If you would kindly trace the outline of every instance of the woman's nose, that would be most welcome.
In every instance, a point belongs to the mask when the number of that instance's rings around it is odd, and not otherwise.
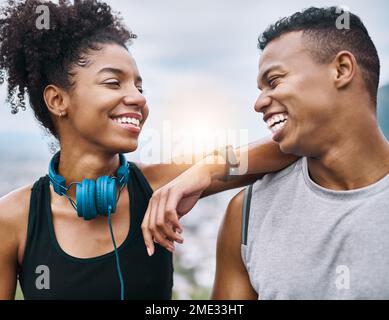
[[[143,108],[146,104],[146,99],[142,93],[140,92],[138,88],[134,87],[135,88],[131,88],[131,89],[128,93],[123,99],[124,103],[127,105],[136,105]]]

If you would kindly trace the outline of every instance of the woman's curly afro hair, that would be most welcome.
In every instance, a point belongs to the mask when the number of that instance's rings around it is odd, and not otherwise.
[[[12,114],[18,113],[19,109],[25,110],[25,95],[28,94],[30,104],[39,123],[57,139],[59,138],[56,128],[44,100],[43,94],[44,90],[48,85],[52,84],[67,90],[75,84],[71,82],[72,68],[76,65],[82,66],[83,56],[88,49],[97,50],[105,43],[116,43],[126,48],[136,36],[124,26],[118,14],[113,14],[110,7],[105,3],[94,0],[74,0],[74,4],[67,0],[59,0],[57,4],[50,1],[29,0],[25,1],[13,0],[8,0],[5,6],[1,8],[0,25],[0,83],[3,83],[6,77],[8,81],[7,101],[10,105]],[[37,7],[43,5],[47,7],[49,14],[49,29],[37,28],[37,20],[41,15]]]

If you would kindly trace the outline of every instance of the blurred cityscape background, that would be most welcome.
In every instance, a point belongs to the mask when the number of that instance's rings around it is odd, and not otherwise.
[[[389,21],[387,17],[389,6],[388,1],[347,1],[340,3],[306,0],[265,2],[252,0],[241,1],[235,0],[225,1],[190,0],[186,1],[170,0],[159,1],[107,0],[114,10],[120,12],[125,22],[138,37],[130,49],[135,58],[144,81],[145,92],[150,109],[150,115],[140,139],[139,151],[126,155],[129,160],[137,161],[145,159],[142,149],[148,144],[153,132],[163,136],[163,125],[167,123],[176,131],[181,131],[196,138],[200,135],[205,144],[210,136],[200,132],[211,134],[216,130],[248,133],[246,138],[231,142],[236,145],[257,140],[269,134],[260,116],[252,110],[258,93],[256,86],[257,65],[260,52],[256,49],[258,35],[271,23],[279,18],[311,6],[344,5],[362,18],[376,45],[381,59],[381,83],[378,112],[381,128],[389,139]],[[179,299],[208,299],[212,287],[215,268],[215,256],[217,232],[228,202],[239,190],[233,190],[201,200],[189,215],[183,218],[185,243],[179,246],[175,255],[174,298]],[[32,183],[47,173],[48,163],[51,157],[50,146],[54,141],[43,133],[29,109],[16,115],[11,115],[10,108],[5,102],[6,85],[2,85],[0,92],[0,197],[17,188]],[[161,159],[160,154],[152,154],[146,161],[157,162]],[[161,141],[161,148],[168,142],[164,136]],[[17,297],[22,298],[19,290]]]

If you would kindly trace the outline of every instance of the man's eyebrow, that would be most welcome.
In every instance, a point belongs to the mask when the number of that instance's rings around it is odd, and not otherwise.
[[[120,76],[124,76],[126,73],[126,72],[120,69],[111,67],[105,67],[98,71],[97,74],[103,73],[105,72],[109,73],[113,73]],[[144,80],[139,76],[136,77],[136,82],[141,82]]]
[[[274,64],[276,65],[272,65],[266,69],[266,70],[262,75],[258,76],[258,87],[261,91],[262,90],[261,86],[261,82],[263,85],[265,82],[265,80],[270,72],[276,69],[282,69],[282,66],[279,64]]]

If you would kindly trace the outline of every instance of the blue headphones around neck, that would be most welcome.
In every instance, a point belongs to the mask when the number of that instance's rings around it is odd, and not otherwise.
[[[78,216],[88,220],[94,219],[97,215],[108,216],[108,222],[112,241],[116,258],[116,263],[120,284],[121,300],[124,300],[124,283],[120,265],[119,256],[113,232],[111,218],[111,214],[116,212],[116,206],[120,193],[129,180],[129,165],[124,155],[119,153],[120,161],[120,166],[116,172],[117,177],[102,176],[97,178],[96,182],[91,179],[85,179],[81,182],[74,182],[67,186],[65,178],[57,174],[60,157],[60,152],[55,154],[50,162],[48,175],[55,191],[58,195],[67,197],[73,207],[77,212]],[[76,203],[69,197],[67,193],[74,184],[76,184]],[[120,189],[118,197],[116,190],[116,181],[119,185]]]
[[[120,166],[117,172],[117,177],[102,176],[98,177],[96,181],[89,179],[85,179],[81,182],[71,183],[67,188],[66,184],[66,180],[61,176],[57,174],[57,170],[61,153],[59,151],[52,159],[49,166],[49,177],[55,191],[58,195],[67,197],[77,212],[78,216],[83,218],[86,220],[92,220],[98,215],[107,216],[110,207],[111,213],[115,213],[117,200],[116,181],[119,183],[120,191],[121,191],[128,181],[129,173],[129,167],[125,157],[121,154],[119,154],[120,160]],[[76,191],[76,205],[74,202],[67,194],[73,184],[77,184]]]

